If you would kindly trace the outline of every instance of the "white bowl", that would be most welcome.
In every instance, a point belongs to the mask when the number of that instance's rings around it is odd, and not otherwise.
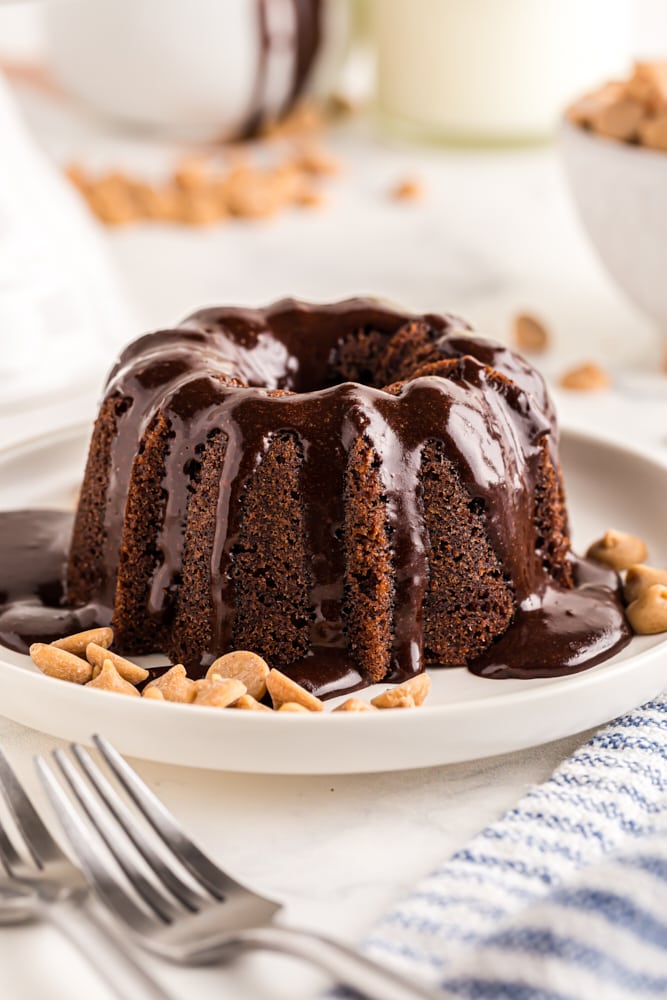
[[[667,153],[626,144],[596,135],[565,121],[561,127],[560,143],[566,172],[580,216],[607,270],[629,297],[667,333],[667,281],[665,275],[665,262],[667,258]]]

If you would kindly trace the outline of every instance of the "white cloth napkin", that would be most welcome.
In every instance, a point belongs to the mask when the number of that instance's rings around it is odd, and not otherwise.
[[[103,242],[80,198],[43,155],[24,126],[8,88],[0,76],[0,134],[3,138],[0,159],[0,378],[2,382],[0,413],[22,401],[35,402],[76,386],[88,371],[99,382],[117,347],[130,338],[135,329],[107,259]]]
[[[514,809],[487,828],[425,880],[383,919],[365,945],[369,955],[440,987],[443,998],[462,997],[478,1000],[609,1000],[667,997],[667,694],[616,720],[598,733],[555,771],[549,781],[530,790]]]

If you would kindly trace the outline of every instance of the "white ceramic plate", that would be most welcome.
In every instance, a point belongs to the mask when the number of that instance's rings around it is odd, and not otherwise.
[[[443,764],[512,751],[560,738],[604,722],[654,696],[665,687],[667,676],[667,638],[659,636],[636,638],[616,658],[571,677],[527,681],[482,679],[462,669],[432,671],[433,689],[427,705],[418,710],[355,714],[269,715],[148,702],[79,687],[45,677],[25,657],[0,647],[0,712],[19,723],[62,738],[87,742],[94,731],[104,734],[126,755],[174,764],[224,770],[290,774],[374,772]],[[640,533],[647,540],[652,563],[667,566],[667,542],[664,531],[667,466],[643,454],[579,432],[563,434],[562,453],[576,548],[584,549],[589,541],[611,526]],[[0,452],[0,508],[71,507],[82,471],[89,430],[78,427],[55,433]],[[364,692],[366,698],[383,687]]]

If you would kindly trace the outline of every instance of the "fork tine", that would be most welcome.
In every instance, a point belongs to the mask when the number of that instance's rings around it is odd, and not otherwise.
[[[142,899],[159,919],[165,923],[170,923],[178,912],[176,908],[143,874],[131,854],[131,846],[123,843],[124,838],[122,830],[100,804],[63,751],[54,751],[52,756],[69,786],[88,818],[91,824],[103,841],[130,883]]]
[[[22,837],[26,848],[36,865],[41,869],[46,862],[63,858],[62,852],[38,814],[2,750],[0,748],[0,789]]]
[[[35,766],[49,799],[73,851],[92,889],[100,898],[105,906],[123,922],[140,934],[150,934],[154,928],[154,919],[148,916],[135,902],[91,845],[90,832],[91,827],[84,822],[42,757],[38,755],[35,759]]]
[[[70,749],[81,768],[101,799],[142,858],[153,872],[182,905],[194,912],[199,910],[203,901],[210,902],[210,897],[201,895],[193,891],[165,862],[151,846],[143,841],[134,816],[84,748],[78,744],[71,744]]]
[[[22,860],[16,851],[5,830],[0,821],[0,863],[8,875],[12,876],[16,870],[20,868],[23,863]]]
[[[106,739],[96,734],[92,739],[105,760],[139,809],[174,856],[215,899],[222,900],[227,893],[240,889],[245,892],[249,891],[223,872],[202,850],[188,838],[173,816]]]

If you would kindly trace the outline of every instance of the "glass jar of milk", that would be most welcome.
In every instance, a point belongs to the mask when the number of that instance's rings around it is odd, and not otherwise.
[[[548,138],[565,106],[579,94],[610,77],[621,75],[627,70],[632,48],[632,0],[374,0],[374,23],[378,52],[378,108],[381,118],[392,131],[434,141],[473,143],[521,143]]]

